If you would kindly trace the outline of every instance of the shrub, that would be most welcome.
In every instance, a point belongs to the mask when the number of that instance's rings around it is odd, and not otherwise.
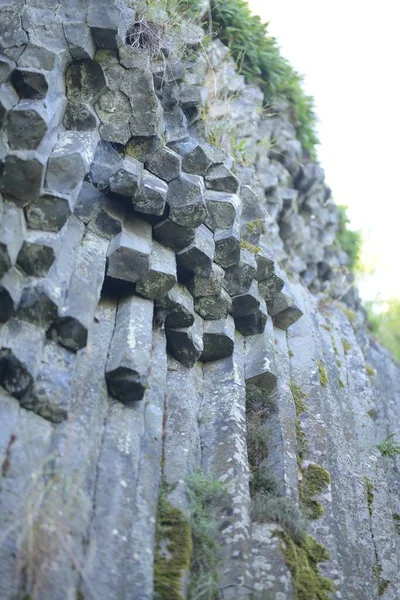
[[[315,146],[319,143],[315,129],[316,121],[313,98],[305,94],[302,85],[302,78],[281,54],[276,39],[269,34],[267,24],[261,22],[260,17],[251,14],[248,4],[243,0],[212,0],[212,29],[224,43],[228,46],[240,72],[244,75],[247,82],[258,84],[264,93],[266,105],[270,105],[279,98],[285,98],[289,101],[292,113],[292,120],[297,130],[297,135],[304,149],[308,151],[311,157],[315,159]]]
[[[351,270],[356,270],[359,261],[362,243],[361,233],[359,231],[351,230],[348,226],[350,222],[347,212],[347,207],[342,205],[337,206],[339,213],[339,226],[336,238],[342,249],[349,257],[350,261],[348,267]]]
[[[384,303],[386,310],[377,312],[378,303],[367,303],[366,307],[368,315],[368,326],[379,342],[391,352],[400,360],[400,300],[393,298]]]

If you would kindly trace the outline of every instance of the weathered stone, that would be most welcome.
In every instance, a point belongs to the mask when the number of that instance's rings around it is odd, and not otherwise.
[[[268,319],[267,308],[265,301],[261,298],[258,308],[251,314],[244,316],[235,317],[235,324],[236,328],[243,336],[254,335],[263,333]]]
[[[1,334],[0,365],[0,383],[8,393],[18,399],[22,397],[32,385],[37,375],[40,364],[42,351],[44,343],[44,331],[31,324],[26,323],[15,318],[11,318],[3,327]]]
[[[15,67],[15,63],[6,57],[4,56],[0,56],[0,84],[2,84],[8,80],[11,74]]]
[[[0,213],[0,279],[15,263],[19,252],[22,245],[25,231],[24,222],[24,218],[22,210],[17,207],[12,203],[5,202],[2,207],[2,214]]]
[[[181,108],[176,105],[172,106],[164,107],[164,122],[166,143],[169,145],[174,142],[180,141],[186,138],[188,134],[187,127],[187,119]]]
[[[194,241],[195,235],[195,229],[191,227],[182,226],[175,223],[168,219],[167,219],[155,225],[154,230],[154,238],[164,245],[177,249],[181,249],[187,247]]]
[[[184,172],[204,176],[211,165],[212,161],[204,146],[199,144],[193,137],[179,141],[170,143],[171,148],[182,157],[182,168]]]
[[[163,111],[160,103],[154,91],[154,85],[153,78],[150,71],[135,68],[129,71],[123,80],[120,87],[121,91],[129,98],[132,109],[132,115],[129,122],[130,131],[132,136],[141,136],[145,137],[158,136],[162,134]]]
[[[208,191],[205,194],[205,200],[208,214],[206,220],[206,225],[213,231],[220,229],[228,229],[233,227],[240,208],[240,198],[236,195],[222,192]]]
[[[96,129],[100,126],[100,121],[95,111],[90,104],[81,102],[69,101],[67,105],[63,121],[63,124],[67,130],[87,131]]]
[[[39,325],[47,329],[57,318],[70,283],[77,255],[84,232],[84,225],[75,217],[71,217],[65,227],[60,233],[60,249],[45,279],[29,283],[24,287],[18,309],[18,315],[23,319]]]
[[[19,206],[23,207],[35,200],[39,197],[44,175],[44,166],[42,158],[34,152],[18,152],[6,155],[2,176],[0,180],[0,190],[4,195],[6,199],[12,200]]]
[[[182,363],[185,367],[191,368],[200,357],[203,351],[203,320],[196,314],[193,325],[189,327],[177,329],[166,329],[167,347],[168,352],[177,360]]]
[[[14,109],[9,112],[6,125],[6,133],[8,138],[8,142],[11,148],[17,150],[36,150],[43,139],[48,129],[47,115],[44,106],[36,101],[26,100],[22,100]]]
[[[53,263],[59,248],[59,239],[56,233],[46,233],[34,231],[28,231],[20,250],[17,259],[17,265],[28,275],[41,277],[45,276]]]
[[[109,187],[112,192],[127,197],[131,197],[135,195],[142,185],[143,169],[142,163],[130,157],[127,157],[123,159],[121,167],[115,172],[111,176],[109,180]]]
[[[20,404],[25,408],[34,412],[43,418],[55,423],[59,423],[67,419],[71,412],[73,405],[75,399],[71,397],[70,390],[74,376],[74,367],[76,359],[74,354],[52,342],[48,342],[44,348],[42,359],[34,384],[30,387],[20,400]]]
[[[0,323],[6,321],[10,318],[15,315],[21,297],[23,284],[23,275],[14,267],[7,271],[0,280]]]
[[[182,171],[182,160],[180,156],[167,147],[163,147],[155,153],[152,156],[146,163],[146,169],[161,179],[168,183],[180,176]]]
[[[50,193],[43,193],[40,197],[29,205],[26,209],[26,217],[28,225],[31,229],[56,232],[62,228],[74,210],[76,199],[73,195],[62,195]]]
[[[249,289],[256,272],[257,267],[254,255],[246,249],[241,248],[240,253],[240,259],[238,264],[228,267],[225,271],[225,275],[223,283],[223,286],[231,296],[235,296],[246,293]]]
[[[107,254],[108,261],[107,272],[109,276],[131,282],[135,282],[149,270],[151,247],[151,228],[150,224],[134,216],[130,216],[124,223],[123,231],[119,234],[111,241]]]
[[[214,252],[215,248],[213,234],[206,226],[201,225],[195,229],[195,237],[192,243],[188,247],[181,250],[177,253],[177,262],[178,268],[184,272],[190,272],[201,277],[209,277],[211,273],[214,256]]]
[[[204,296],[218,295],[221,291],[224,274],[224,270],[213,262],[209,276],[205,277],[194,275],[186,285],[194,298],[198,298]]]
[[[275,266],[274,273],[267,279],[263,280],[259,282],[259,291],[261,296],[267,302],[271,302],[276,295],[281,291],[285,283],[285,277],[284,275],[276,263],[275,262]]]
[[[24,49],[21,55],[18,59],[18,67],[32,67],[36,69],[47,71],[52,71],[55,65],[56,58],[57,54],[50,49],[32,44],[28,44]]]
[[[112,145],[106,142],[100,142],[97,147],[93,160],[90,166],[89,178],[90,182],[102,191],[107,191],[109,188],[109,181],[112,175],[121,169],[123,164],[122,158]]]
[[[123,43],[123,22],[121,10],[115,6],[101,5],[93,5],[88,8],[87,22],[91,30],[95,43],[99,48],[116,49]]]
[[[229,316],[221,320],[206,321],[204,324],[203,335],[203,340],[204,348],[200,358],[201,362],[208,362],[225,358],[232,355],[234,347],[235,326],[232,317]]]
[[[6,119],[6,115],[8,111],[9,111],[17,105],[19,101],[19,98],[15,90],[12,85],[6,84],[2,84],[0,87],[0,127],[3,127]]]
[[[169,291],[165,298],[158,302],[157,303],[156,319],[160,327],[173,328],[179,328],[190,327],[194,322],[194,308],[192,296],[184,286],[177,284]]]
[[[88,59],[93,59],[95,52],[95,46],[90,29],[85,23],[77,22],[70,23],[66,22],[63,24],[63,28],[70,53],[74,61],[78,61]]]
[[[97,62],[93,60],[81,60],[71,63],[66,72],[65,78],[67,90],[67,97],[75,102],[94,104],[107,90],[107,83],[101,65]]]
[[[94,155],[99,140],[97,132],[85,132],[71,131],[71,132],[60,133],[58,141],[49,159],[46,175],[46,187],[49,191],[62,194],[74,191],[77,187],[81,185],[83,178],[88,171]]]
[[[73,272],[63,305],[59,311],[59,318],[52,328],[50,333],[51,337],[61,345],[73,351],[77,351],[86,346],[89,331],[92,326],[95,312],[99,299],[104,277],[104,267],[108,242],[88,232],[79,248]]]
[[[88,229],[101,237],[104,237],[110,239],[122,232],[123,228],[123,224],[126,218],[127,208],[126,202],[120,197],[109,194],[103,197],[93,218],[89,223]]]
[[[150,70],[151,66],[149,52],[145,49],[131,46],[127,44],[124,44],[118,47],[119,62],[127,69],[132,69],[137,68],[141,69]]]
[[[255,396],[260,396],[259,392],[266,392],[269,394],[275,393],[277,386],[277,376],[275,364],[275,347],[272,329],[268,327],[263,333],[246,337],[245,342],[245,374],[247,390],[247,395],[251,400]]]
[[[82,186],[75,206],[74,213],[83,223],[88,224],[96,215],[101,205],[104,201],[105,194],[88,182],[84,181]]]
[[[216,230],[214,233],[215,249],[215,262],[219,264],[221,267],[226,268],[239,264],[241,250],[240,241],[240,226],[239,219],[236,220],[232,228],[221,230]]]
[[[131,401],[142,400],[148,383],[152,344],[153,303],[149,300],[133,296],[122,300],[119,304],[114,332],[109,351],[106,369],[106,379],[111,394],[122,402],[127,403]]]
[[[256,258],[257,268],[255,279],[259,282],[269,278],[269,277],[273,275],[275,268],[274,264],[275,258],[273,252],[267,247],[263,245],[259,245],[261,251],[257,252]]]
[[[101,96],[95,107],[96,112],[101,122],[99,132],[102,140],[125,145],[131,137],[131,131],[129,126],[129,122],[132,112],[131,106],[128,98],[121,92],[117,90],[113,90],[107,92]]]
[[[145,137],[137,136],[130,139],[126,147],[126,151],[127,155],[131,156],[142,162],[148,161],[153,154],[163,146],[162,140],[160,136]]]
[[[186,110],[190,108],[194,108],[199,106],[202,102],[202,88],[199,86],[195,86],[188,84],[183,83],[179,86],[178,95],[179,99],[179,103],[182,108]]]
[[[167,202],[170,208],[170,219],[179,225],[191,227],[197,227],[203,223],[206,217],[206,208],[204,200],[204,186],[202,178],[198,176],[183,173],[180,177],[172,181],[169,186],[167,198]]]
[[[153,241],[150,259],[149,271],[139,279],[136,284],[136,292],[148,298],[152,298],[161,301],[177,282],[175,253],[171,250],[162,246],[156,242]]]
[[[20,68],[13,71],[11,81],[20,97],[23,99],[42,99],[46,97],[49,85],[46,74],[42,71],[30,68]]]
[[[195,299],[195,311],[206,320],[217,320],[226,318],[232,308],[232,300],[228,293],[222,288],[220,293],[218,295],[206,296]]]
[[[247,292],[237,295],[232,298],[232,309],[231,314],[235,317],[243,317],[255,313],[259,307],[260,303],[260,297],[258,291],[258,286],[257,281],[253,280]]]
[[[207,171],[205,178],[206,187],[210,189],[233,194],[237,194],[239,189],[239,182],[237,178],[225,165],[221,164],[222,165],[212,165]]]
[[[145,170],[141,182],[138,192],[132,197],[132,202],[136,210],[145,214],[161,216],[165,210],[168,188],[168,184],[154,175]]]
[[[274,325],[282,329],[286,330],[302,316],[303,312],[299,307],[294,296],[287,285],[285,285],[282,290],[274,297],[272,301],[268,303],[268,313],[272,316]]]

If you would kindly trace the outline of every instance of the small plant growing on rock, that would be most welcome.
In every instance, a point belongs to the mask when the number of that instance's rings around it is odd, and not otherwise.
[[[320,383],[322,387],[328,387],[329,379],[328,381],[328,376],[325,364],[321,360],[317,360],[317,364],[318,368]]]
[[[383,456],[391,456],[400,455],[400,445],[395,440],[395,434],[390,434],[384,441],[377,445],[377,447]]]

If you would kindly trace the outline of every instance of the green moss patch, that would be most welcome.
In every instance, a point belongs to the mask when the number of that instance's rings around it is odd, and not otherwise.
[[[323,577],[318,568],[318,563],[326,561],[330,558],[325,547],[320,544],[310,535],[306,535],[301,543],[295,543],[286,532],[277,532],[274,534],[282,540],[282,549],[285,559],[286,564],[291,573],[295,594],[297,600],[329,600],[330,596],[329,593],[334,591],[333,583],[330,579]]]
[[[382,596],[391,582],[381,577],[382,570],[382,566],[378,563],[371,567],[376,578],[378,587],[378,593],[380,597]]]
[[[344,353],[347,355],[350,350],[352,346],[351,345],[346,339],[342,338],[342,342]]]
[[[246,249],[254,254],[261,252],[261,248],[258,246],[252,244],[244,240],[241,240],[240,243],[241,248]]]
[[[328,376],[325,364],[321,360],[317,360],[317,364],[319,375],[320,383],[322,387],[328,387],[329,379],[328,381]]]
[[[300,500],[306,515],[313,519],[319,519],[323,514],[323,509],[322,504],[312,498],[324,491],[331,481],[329,472],[321,466],[316,464],[310,464],[307,468],[302,470],[302,479],[299,486]]]
[[[184,513],[180,510],[175,508],[167,501],[165,489],[162,489],[159,498],[157,518],[155,563],[154,568],[154,587],[156,600],[183,600],[182,591],[183,574],[189,570],[192,556],[192,537],[189,523]]]
[[[367,499],[367,503],[368,509],[370,516],[372,516],[373,510],[374,490],[374,486],[368,477],[365,477],[365,483]]]

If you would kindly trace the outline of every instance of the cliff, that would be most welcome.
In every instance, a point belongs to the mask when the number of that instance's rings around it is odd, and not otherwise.
[[[400,593],[400,461],[392,435],[400,435],[400,364],[368,335],[361,305],[337,237],[340,217],[321,169],[302,145],[290,101],[284,98],[266,106],[263,92],[240,76],[227,47],[196,24],[122,0],[4,0],[0,7],[0,394],[0,598],[6,600],[199,600],[248,598],[253,600],[396,599]],[[209,4],[202,1],[197,8],[205,15]]]

